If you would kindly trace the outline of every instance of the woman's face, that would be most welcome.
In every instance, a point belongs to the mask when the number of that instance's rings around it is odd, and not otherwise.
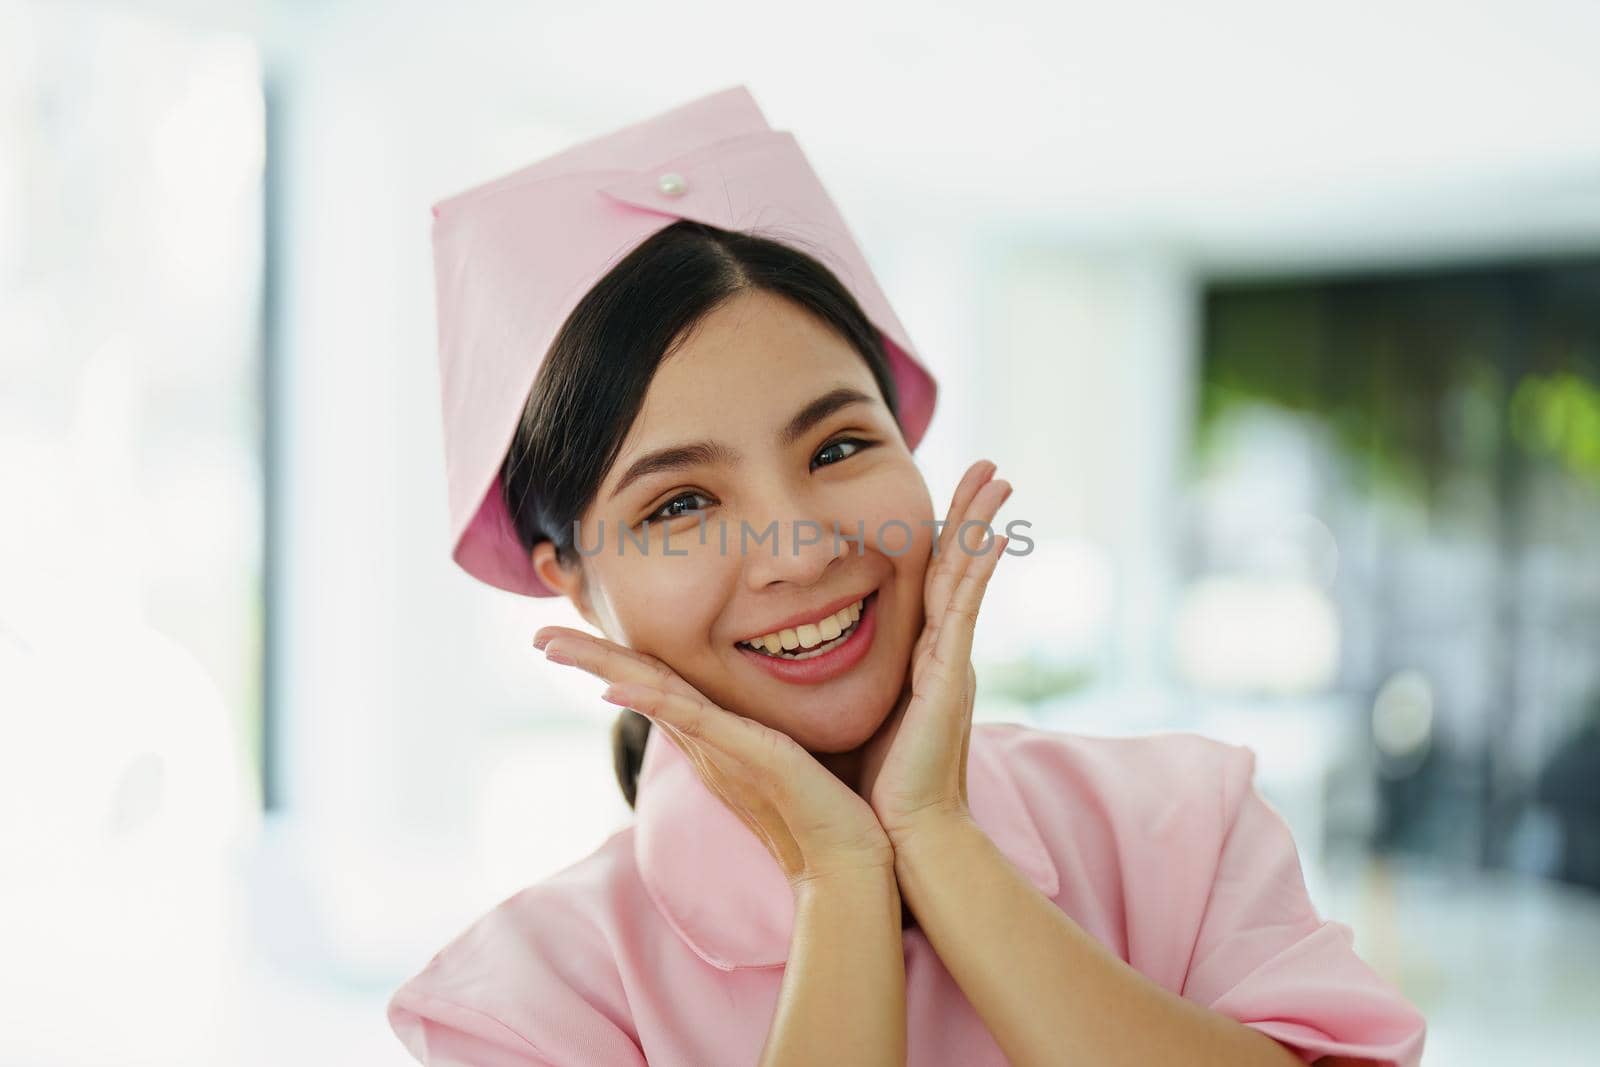
[[[641,409],[581,526],[583,588],[566,575],[566,589],[610,639],[661,659],[714,703],[780,730],[814,752],[847,752],[865,742],[880,726],[898,696],[923,616],[922,581],[933,543],[929,492],[864,360],[849,344],[799,306],[758,290],[735,297],[707,316],[657,371]],[[746,644],[771,633],[778,648],[797,642],[788,659]],[[864,614],[832,640],[826,617],[843,627],[863,600]]]

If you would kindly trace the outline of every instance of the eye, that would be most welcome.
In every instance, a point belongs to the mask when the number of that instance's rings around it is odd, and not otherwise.
[[[823,447],[812,460],[811,469],[815,470],[819,466],[833,465],[866,448],[871,447],[872,442],[853,438],[842,438]]]
[[[658,509],[646,517],[647,521],[657,520],[666,521],[704,508],[693,503],[697,500],[709,501],[709,497],[702,493],[690,491],[678,495],[668,500]]]

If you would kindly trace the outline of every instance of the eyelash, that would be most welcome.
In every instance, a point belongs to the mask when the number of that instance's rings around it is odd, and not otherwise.
[[[858,446],[856,450],[835,463],[821,464],[821,466],[830,466],[849,458],[864,449],[872,447],[874,442],[859,438],[846,436],[838,438],[825,445],[818,451],[817,455],[839,446],[848,444]],[[814,471],[819,465],[815,463],[815,455],[810,469]]]
[[[831,466],[836,465],[868,448],[874,447],[876,442],[861,438],[847,436],[835,439],[819,449],[816,456],[842,445],[857,445],[856,450],[831,463],[817,464],[813,455],[810,470],[814,471],[820,466]],[[679,501],[694,498],[708,498],[706,494],[695,491],[688,491],[676,495],[663,503],[663,505],[645,517],[645,521],[667,521],[700,509],[692,508],[674,515],[666,515],[662,513]]]

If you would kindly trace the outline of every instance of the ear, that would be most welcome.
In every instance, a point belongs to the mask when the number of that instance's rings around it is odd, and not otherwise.
[[[546,540],[535,545],[531,554],[531,562],[536,574],[544,584],[569,600],[589,624],[597,629],[602,629],[590,602],[581,564],[568,567],[562,564],[558,557],[553,542]]]

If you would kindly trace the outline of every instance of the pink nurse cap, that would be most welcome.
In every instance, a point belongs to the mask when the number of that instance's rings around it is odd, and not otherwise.
[[[713,93],[588,141],[432,205],[438,333],[452,556],[469,574],[495,587],[530,596],[555,595],[536,575],[518,540],[501,492],[500,468],[542,360],[571,311],[594,284],[640,243],[680,218],[767,237],[808,251],[836,274],[883,337],[899,395],[901,424],[909,447],[916,448],[931,418],[937,391],[838,211],[790,132],[772,130],[742,84]]]

